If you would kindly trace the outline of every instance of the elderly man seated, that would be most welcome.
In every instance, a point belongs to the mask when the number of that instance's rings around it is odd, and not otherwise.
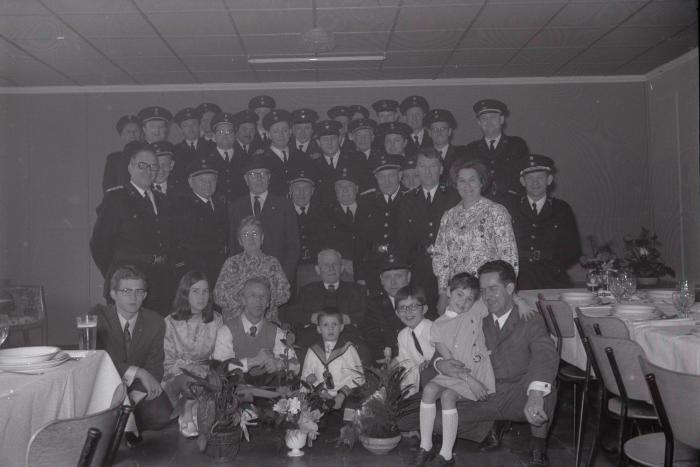
[[[300,369],[300,365],[294,350],[285,344],[285,331],[264,317],[268,307],[270,298],[270,285],[265,277],[254,277],[246,281],[242,290],[243,310],[242,314],[234,318],[227,320],[217,333],[214,351],[212,357],[217,360],[222,361],[235,357],[241,361],[243,370],[246,374],[246,381],[251,384],[258,385],[265,385],[273,383],[278,372],[284,369],[286,358],[289,362],[289,369],[297,375]]]
[[[322,280],[308,284],[301,288],[296,306],[290,307],[281,319],[295,326],[296,342],[302,350],[300,354],[304,355],[307,348],[318,340],[318,334],[316,327],[318,314],[323,308],[330,307],[337,309],[342,315],[344,323],[344,335],[355,344],[363,362],[368,363],[366,349],[357,328],[364,319],[366,304],[366,289],[362,286],[351,282],[341,281],[342,265],[342,256],[336,249],[324,249],[318,253],[315,270]]]
[[[541,316],[525,319],[518,312],[518,303],[514,301],[516,276],[512,266],[504,260],[486,262],[478,269],[481,295],[489,313],[482,321],[482,328],[495,377],[495,393],[476,401],[461,399],[457,404],[458,420],[457,437],[482,442],[482,451],[497,448],[504,430],[504,421],[527,421],[531,427],[530,457],[529,466],[549,466],[546,454],[546,441],[556,402],[556,389],[554,383],[559,362],[558,354]],[[460,360],[435,358],[433,368],[428,367],[422,377],[429,381],[435,374],[435,370],[444,375],[465,378],[468,371]],[[418,466],[426,465],[436,454],[434,447],[428,449],[429,442],[421,445],[413,465]],[[412,412],[401,421],[401,430],[414,430],[419,428],[418,414]],[[429,465],[454,465],[454,458],[447,461],[438,457]],[[435,426],[439,428],[441,423],[436,422]]]

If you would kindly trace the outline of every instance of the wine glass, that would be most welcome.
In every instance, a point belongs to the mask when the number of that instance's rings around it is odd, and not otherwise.
[[[10,323],[8,315],[2,314],[0,317],[0,348],[9,336]]]
[[[600,287],[602,282],[601,276],[596,271],[592,270],[587,272],[586,277],[586,284],[589,291],[596,293]]]
[[[626,271],[622,273],[620,277],[624,287],[625,291],[625,295],[630,299],[637,289],[637,280],[633,273],[629,272],[630,271]]]
[[[621,303],[624,296],[625,291],[625,287],[620,277],[611,274],[608,278],[608,288],[617,303]]]
[[[689,311],[695,301],[695,294],[694,290],[690,289],[683,289],[678,291],[673,292],[672,297],[674,307],[677,309],[681,318],[688,318],[690,314]]]

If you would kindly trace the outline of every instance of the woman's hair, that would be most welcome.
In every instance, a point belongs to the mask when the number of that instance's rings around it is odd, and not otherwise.
[[[242,230],[247,227],[252,226],[256,227],[258,231],[262,234],[264,233],[263,228],[262,222],[255,216],[251,215],[246,217],[241,220],[238,226],[237,231],[237,237],[240,237]]]
[[[477,159],[459,159],[453,163],[450,168],[450,179],[456,187],[458,175],[460,171],[466,169],[471,169],[475,170],[484,189],[487,185],[489,180],[488,171],[484,163]]]
[[[448,285],[451,292],[457,289],[469,289],[473,291],[475,300],[479,297],[480,287],[478,279],[473,275],[467,272],[463,272],[455,275],[450,279]]]
[[[420,305],[426,305],[427,301],[426,294],[423,288],[419,286],[408,285],[402,288],[396,293],[394,303],[395,301],[395,308],[398,309],[399,303],[404,300],[411,298],[415,299]]]
[[[191,308],[189,302],[189,295],[191,287],[198,282],[205,281],[210,288],[209,281],[204,273],[200,271],[189,271],[180,279],[178,287],[173,303],[171,316],[175,321],[187,320],[192,317]],[[205,307],[202,311],[202,319],[204,323],[208,323],[212,321],[214,316],[214,312],[212,308],[212,303],[211,290],[209,290],[209,298]]]

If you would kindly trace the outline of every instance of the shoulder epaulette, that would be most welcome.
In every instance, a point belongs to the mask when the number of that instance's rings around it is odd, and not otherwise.
[[[120,185],[116,185],[116,186],[111,187],[106,190],[105,193],[107,193],[119,190],[124,189],[124,186]]]

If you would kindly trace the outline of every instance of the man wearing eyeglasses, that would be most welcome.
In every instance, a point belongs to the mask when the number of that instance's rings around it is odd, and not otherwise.
[[[97,209],[98,217],[93,229],[90,247],[93,258],[108,284],[111,270],[123,264],[133,264],[141,268],[148,278],[151,285],[147,306],[164,315],[168,314],[174,290],[174,285],[172,280],[174,259],[171,254],[171,235],[174,230],[172,226],[171,210],[163,195],[151,188],[159,168],[156,156],[151,145],[135,142],[129,145],[129,166],[130,182],[123,187],[116,187],[108,190],[101,204]]]
[[[237,151],[234,145],[236,134],[235,128],[239,124],[241,116],[225,112],[220,112],[213,117],[211,124],[214,133],[215,147],[209,154],[211,163],[218,173],[217,187],[214,196],[214,202],[221,206],[228,206],[237,198],[247,192],[243,179],[243,173],[241,169],[244,157],[241,151]]]
[[[96,306],[93,311],[97,316],[97,348],[105,350],[109,355],[128,389],[131,401],[136,405],[134,410],[135,424],[127,423],[125,438],[127,446],[132,448],[141,441],[140,431],[163,429],[168,424],[172,410],[168,397],[162,390],[160,384],[163,374],[165,322],[162,317],[152,311],[141,306],[148,294],[148,286],[145,276],[133,266],[124,266],[116,269],[109,282],[109,293],[115,304],[105,306],[101,305]]]

